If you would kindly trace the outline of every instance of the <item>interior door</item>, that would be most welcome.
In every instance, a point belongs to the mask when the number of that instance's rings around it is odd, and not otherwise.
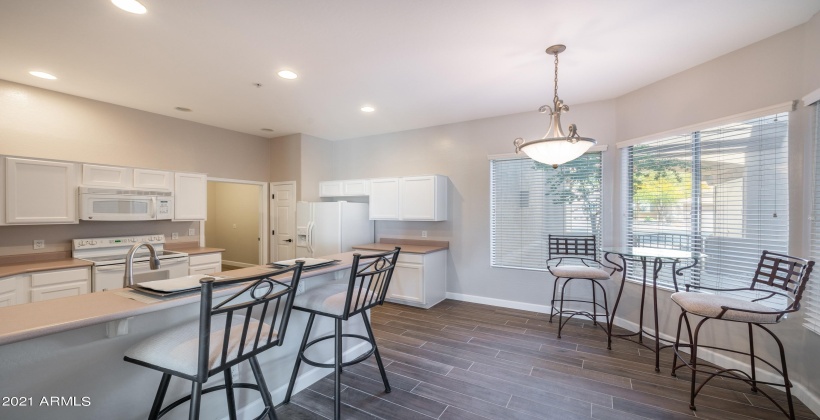
[[[295,191],[296,185],[294,181],[289,182],[271,183],[271,225],[272,229],[271,234],[271,261],[278,261],[291,259],[295,258],[296,202],[296,196]]]

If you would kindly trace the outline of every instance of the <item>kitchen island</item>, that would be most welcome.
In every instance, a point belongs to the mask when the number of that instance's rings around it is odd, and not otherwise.
[[[23,399],[32,406],[22,407],[0,406],[0,419],[142,419],[147,415],[160,378],[160,373],[124,362],[122,358],[125,350],[145,338],[182,323],[199,319],[199,292],[150,303],[125,297],[130,291],[120,289],[4,308],[0,308],[0,397]],[[266,351],[259,358],[275,403],[282,400],[308,316],[294,310],[283,346]],[[321,287],[330,282],[346,279],[352,264],[352,252],[323,257],[340,260],[339,264],[303,272],[302,283],[306,289]],[[250,390],[237,391],[237,409],[252,417],[261,410],[258,392]],[[223,394],[213,393],[203,398],[202,413],[208,413],[209,418],[227,418]],[[297,391],[328,374],[329,370],[303,368],[297,383]],[[174,379],[171,383],[166,401],[171,401],[190,392],[190,382]],[[264,265],[216,274],[222,277],[241,277],[274,271]],[[367,350],[366,344],[352,343],[345,350],[345,360]],[[332,332],[333,323],[317,321],[314,325],[314,337]],[[254,382],[248,365],[240,365],[239,378],[244,382]],[[316,360],[332,360],[332,348],[318,348]],[[364,327],[358,319],[346,325],[353,334],[364,334]],[[165,418],[187,418],[187,409],[180,407]],[[239,290],[239,286],[215,290],[215,296],[225,296]],[[217,375],[209,385],[222,382]]]

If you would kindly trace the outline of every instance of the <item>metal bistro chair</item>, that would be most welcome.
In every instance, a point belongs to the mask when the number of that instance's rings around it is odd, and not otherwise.
[[[685,366],[692,370],[690,401],[690,409],[695,410],[695,398],[703,387],[714,377],[721,377],[741,380],[750,385],[753,392],[759,391],[791,419],[796,418],[790,389],[793,385],[789,381],[783,344],[773,332],[762,324],[777,324],[786,314],[798,311],[800,307],[800,301],[815,262],[790,256],[764,251],[761,257],[749,288],[717,289],[700,286],[686,285],[686,292],[679,292],[672,294],[671,299],[681,307],[674,350],[672,376],[676,375],[676,370]],[[705,322],[714,319],[748,324],[749,352],[699,344],[699,333]],[[707,366],[698,366],[697,353],[699,348],[713,349],[748,356],[750,361],[750,374],[738,369],[724,369]],[[781,369],[777,368],[770,362],[754,354],[753,326],[756,326],[770,335],[776,342],[780,351]],[[757,381],[756,376],[755,364],[758,360],[766,364],[783,377],[783,383]],[[741,291],[762,292],[766,296],[749,301],[717,294],[690,292],[690,289],[714,291]],[[784,386],[788,403],[788,412],[763,390],[758,388],[759,384],[778,386]],[[783,309],[774,309],[759,302],[770,299],[781,299],[785,300]],[[685,321],[690,344],[680,344],[681,326]],[[692,335],[688,314],[704,317],[697,324]],[[709,376],[696,388],[696,376],[700,372]],[[688,362],[679,351],[683,347],[691,348]],[[678,366],[678,359],[684,364]]]
[[[387,394],[391,391],[383,365],[366,311],[374,306],[383,304],[400,250],[398,246],[394,250],[382,253],[367,255],[353,254],[353,261],[349,281],[328,284],[307,291],[296,298],[294,309],[310,313],[306,329],[283,403],[289,404],[301,362],[317,367],[335,369],[334,419],[340,419],[341,401],[340,397],[341,387],[340,377],[343,367],[362,362],[374,354]],[[334,339],[334,363],[330,364],[316,362],[307,358],[304,353],[310,346],[329,339]],[[372,346],[369,351],[351,361],[342,362],[342,337],[356,338],[369,342]],[[308,340],[316,315],[335,318],[335,333]],[[342,330],[342,322],[361,313],[368,336],[353,334],[344,334]]]
[[[610,268],[596,260],[596,239],[594,235],[582,236],[549,235],[549,258],[547,262],[548,270],[555,278],[551,303],[550,324],[555,315],[559,315],[558,326],[558,338],[560,339],[563,326],[573,317],[577,315],[582,315],[592,320],[594,325],[602,328],[607,335],[608,349],[611,349],[611,334],[608,327],[609,319],[609,314],[605,288],[599,281],[608,280],[613,273],[618,270],[617,266],[608,272],[599,267]],[[566,284],[578,279],[589,281],[592,287],[592,301],[576,299],[565,299]],[[564,302],[588,303],[592,305],[592,312],[579,310],[564,310]],[[575,260],[579,261],[584,265],[560,266],[566,260]],[[602,306],[597,300],[596,286],[600,289],[604,302]],[[556,299],[558,285],[562,279],[560,299]],[[605,322],[603,326],[598,323],[597,317],[604,317]],[[556,312],[555,305],[556,301],[560,302],[560,307]],[[598,314],[598,308],[603,309],[604,314]],[[552,261],[557,261],[554,267],[550,265]],[[570,315],[564,320],[564,314]],[[594,263],[597,267],[589,265]]]
[[[148,419],[157,419],[190,399],[189,419],[198,419],[202,394],[222,389],[226,391],[230,419],[236,419],[234,388],[247,388],[259,390],[266,407],[258,418],[276,419],[273,402],[262,373],[257,357],[261,352],[282,344],[289,320],[295,293],[301,276],[303,261],[298,261],[295,265],[264,275],[216,281],[213,277],[201,279],[201,296],[199,321],[187,323],[155,335],[126,350],[124,361],[157,370],[163,373]],[[192,394],[181,398],[162,408],[163,403],[172,375],[192,381]],[[233,382],[230,368],[247,359],[249,363],[257,384]],[[249,282],[248,286],[214,305],[213,289],[216,282],[221,286]],[[210,377],[220,373],[224,374],[224,384],[202,390],[203,385]],[[285,284],[272,278],[292,272],[290,284]],[[251,299],[237,299],[247,292]]]

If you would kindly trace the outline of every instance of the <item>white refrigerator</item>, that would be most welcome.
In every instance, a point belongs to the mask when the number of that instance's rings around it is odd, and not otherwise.
[[[299,201],[296,206],[296,258],[320,257],[350,251],[354,245],[368,244],[374,242],[374,222],[369,219],[368,203],[336,202],[309,202]]]

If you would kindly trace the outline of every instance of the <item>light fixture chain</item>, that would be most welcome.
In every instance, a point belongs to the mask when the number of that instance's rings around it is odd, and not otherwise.
[[[555,53],[554,56],[555,57],[554,62],[555,66],[554,75],[554,103],[558,104],[557,103],[559,100],[557,93],[558,83],[558,53]]]

